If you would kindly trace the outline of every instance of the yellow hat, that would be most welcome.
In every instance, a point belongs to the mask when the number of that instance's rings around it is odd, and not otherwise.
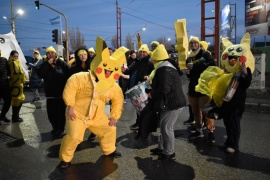
[[[149,55],[149,49],[147,45],[148,44],[142,44],[138,51],[141,52],[139,51],[144,51],[148,53]]]
[[[38,53],[36,54],[40,54],[38,50],[34,50],[33,54]]]
[[[54,47],[50,46],[46,49],[46,53],[50,51],[56,53],[56,49],[55,51]]]
[[[78,56],[83,55],[81,54],[86,54],[87,56],[87,54],[86,50],[82,49],[78,51]]]
[[[151,44],[152,47],[152,44],[155,44],[157,47],[160,43],[156,41],[152,41]]]
[[[96,53],[95,52],[95,51],[93,47],[92,47],[87,50],[90,52]]]
[[[200,44],[200,42],[199,38],[195,36],[191,36],[189,40],[189,44],[191,41],[199,42],[197,43]]]
[[[151,53],[151,59],[156,61],[160,61],[165,60],[169,58],[169,56],[164,45],[163,44],[159,44],[161,45],[158,45],[156,49]]]
[[[208,48],[208,43],[205,41],[200,41],[200,43],[204,50],[207,50]]]

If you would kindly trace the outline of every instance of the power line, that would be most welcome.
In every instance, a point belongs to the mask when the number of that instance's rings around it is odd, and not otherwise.
[[[128,13],[122,11],[122,13],[123,13],[136,18],[147,22],[161,27],[168,28],[166,29],[174,30],[174,28],[172,28],[156,23],[155,23],[151,21],[141,18],[137,16],[132,15]]]

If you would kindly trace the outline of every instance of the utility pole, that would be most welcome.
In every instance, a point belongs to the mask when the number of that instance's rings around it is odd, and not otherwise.
[[[121,45],[121,9],[118,5],[118,0],[116,0],[116,21],[117,29],[117,33],[116,37],[117,41],[116,45],[117,43],[117,47],[118,49]]]

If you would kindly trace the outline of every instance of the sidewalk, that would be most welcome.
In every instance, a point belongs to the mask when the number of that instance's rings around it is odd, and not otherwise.
[[[267,88],[263,90],[248,90],[247,93],[246,106],[246,110],[248,111],[252,110],[253,111],[266,113],[270,113],[270,88]]]

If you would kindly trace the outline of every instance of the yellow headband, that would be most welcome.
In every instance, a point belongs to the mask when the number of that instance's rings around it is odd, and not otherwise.
[[[81,54],[86,54],[87,56],[87,54],[86,50],[82,50],[84,49],[78,51],[78,56],[83,55]]]

